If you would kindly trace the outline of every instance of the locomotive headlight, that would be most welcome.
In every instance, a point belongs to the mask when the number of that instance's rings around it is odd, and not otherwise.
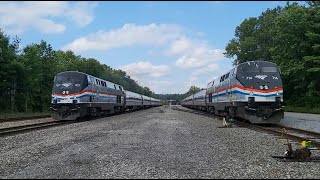
[[[261,86],[260,85],[260,89],[263,89],[265,87]]]
[[[265,85],[265,89],[268,89],[268,87],[269,86]]]
[[[280,94],[278,90],[276,93],[278,96]]]

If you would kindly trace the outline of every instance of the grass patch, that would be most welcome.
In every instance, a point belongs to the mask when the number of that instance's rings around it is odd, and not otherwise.
[[[39,116],[46,115],[50,115],[50,112],[44,112],[40,113],[40,112],[35,113],[29,112],[31,113],[23,112],[15,112],[11,113],[0,113],[0,119],[12,118],[23,117]]]
[[[285,112],[290,112],[305,113],[320,114],[320,108],[318,107],[313,108],[303,107],[286,106],[285,106],[284,109]]]

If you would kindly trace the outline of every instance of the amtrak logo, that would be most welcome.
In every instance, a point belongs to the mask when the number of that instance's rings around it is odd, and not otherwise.
[[[260,79],[264,80],[267,76],[268,75],[257,75],[254,77]]]
[[[68,87],[72,84],[70,83],[63,83],[62,85],[66,87]]]

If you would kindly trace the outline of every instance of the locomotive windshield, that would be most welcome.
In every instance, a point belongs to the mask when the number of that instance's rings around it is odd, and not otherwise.
[[[276,66],[272,67],[273,66],[260,67],[254,66],[250,66],[246,65],[248,66],[242,66],[239,68],[237,69],[241,69],[241,71],[249,73],[253,73],[266,72],[264,73],[273,72],[278,72],[278,68]]]
[[[277,65],[273,63],[265,61],[252,61],[250,62],[246,62],[241,64],[237,67],[236,78],[246,87],[252,87],[256,89],[268,89],[276,87],[282,87],[282,83],[280,75],[280,71]]]
[[[60,73],[56,75],[54,82],[53,90],[53,93],[61,94],[65,94],[65,95],[74,93],[79,92],[87,86],[88,84],[87,76],[84,74],[83,74],[76,72],[63,72],[65,73]]]

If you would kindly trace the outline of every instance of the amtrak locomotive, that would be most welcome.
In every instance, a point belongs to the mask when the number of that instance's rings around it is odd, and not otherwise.
[[[274,63],[266,61],[248,61],[238,65],[225,74],[214,80],[208,83],[207,88],[204,90],[192,95],[181,101],[181,105],[188,107],[207,111],[218,115],[232,117],[239,117],[247,120],[255,124],[276,124],[284,117],[284,113],[282,105],[283,103],[283,87],[279,67]]]
[[[60,120],[73,120],[87,115],[94,116],[100,116],[105,114],[120,113],[126,110],[133,110],[147,108],[161,105],[160,100],[145,96],[132,92],[124,90],[122,86],[78,71],[65,71],[57,74],[54,79],[54,83],[52,91],[52,102],[51,109],[53,118]]]

